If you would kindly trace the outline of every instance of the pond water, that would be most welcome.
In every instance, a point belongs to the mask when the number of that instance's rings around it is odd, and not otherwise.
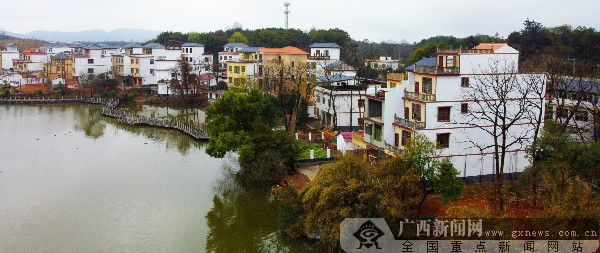
[[[98,105],[66,105],[34,106],[0,105],[0,252],[321,252],[312,242],[292,240],[280,234],[278,230],[279,205],[267,190],[244,190],[235,186],[229,171],[237,166],[236,157],[231,154],[222,160],[205,155],[205,143],[197,141],[177,131],[157,128],[127,126],[100,115]],[[169,109],[168,118],[176,111],[201,125],[204,121],[204,114],[196,110]],[[132,107],[126,109],[160,116],[164,109],[153,107]]]

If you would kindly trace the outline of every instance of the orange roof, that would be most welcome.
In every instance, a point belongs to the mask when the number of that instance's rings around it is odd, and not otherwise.
[[[290,46],[286,46],[288,47],[278,48],[262,48],[258,50],[264,54],[296,54],[294,55],[304,54],[308,55],[308,53],[296,47]]]
[[[499,44],[493,43],[481,43],[475,47],[473,48],[476,49],[491,49],[494,51],[502,47],[508,45],[505,43],[497,43]]]

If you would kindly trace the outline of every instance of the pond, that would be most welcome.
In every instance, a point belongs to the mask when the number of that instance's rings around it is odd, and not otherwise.
[[[235,154],[222,159],[213,158],[205,154],[205,144],[174,130],[146,127],[134,127],[121,124],[112,119],[101,116],[97,105],[54,105],[44,106],[0,105],[0,252],[321,252],[312,242],[289,239],[278,232],[279,205],[268,190],[244,190],[235,186],[231,174],[237,165]],[[165,112],[165,117],[185,115],[198,124],[204,123],[204,114],[196,110],[175,109]],[[163,109],[133,107],[127,109],[161,116]]]

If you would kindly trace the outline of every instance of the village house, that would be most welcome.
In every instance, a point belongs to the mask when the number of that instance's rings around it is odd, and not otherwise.
[[[365,60],[365,66],[368,66],[374,69],[381,70],[392,70],[392,71],[396,70],[400,68],[399,60],[393,60],[392,57],[388,56],[380,56],[379,59],[369,59]]]
[[[227,61],[227,83],[229,87],[238,87],[246,85],[246,83],[251,82],[255,82],[258,72],[258,52],[262,47],[244,47],[238,50],[239,55],[238,60]]]
[[[20,59],[20,55],[17,44],[13,43],[6,44],[6,48],[2,50],[2,60],[1,58],[2,64],[2,68],[5,69],[10,69],[14,67],[13,62],[13,60],[18,60]]]
[[[368,89],[365,102],[364,139],[369,157],[373,158],[382,157],[404,152],[408,140],[416,133],[422,134],[432,141],[438,144],[439,157],[448,157],[461,173],[460,177],[492,174],[493,164],[492,149],[482,149],[477,148],[487,146],[493,139],[482,129],[487,129],[489,123],[469,116],[470,111],[480,107],[477,101],[471,99],[465,94],[472,94],[473,86],[487,77],[514,77],[515,83],[519,88],[512,91],[508,96],[512,96],[511,100],[516,101],[524,96],[516,90],[529,90],[524,79],[532,75],[517,73],[519,52],[506,44],[496,44],[469,50],[439,50],[436,54],[434,67],[430,65],[431,60],[425,60],[426,65],[417,64],[409,70],[407,80],[401,80],[403,84],[390,88]],[[529,163],[524,150],[530,142],[526,140],[519,145],[511,146],[508,151],[507,166],[507,173],[522,171]],[[510,129],[512,136],[522,135],[529,136],[534,125],[527,119],[522,119]],[[514,67],[509,71],[500,71],[489,67],[491,63],[499,62]],[[537,101],[534,95],[527,93],[524,99],[533,103]],[[545,78],[542,74],[532,76],[544,81],[539,84],[545,86]],[[537,112],[532,108],[525,108],[533,114]]]

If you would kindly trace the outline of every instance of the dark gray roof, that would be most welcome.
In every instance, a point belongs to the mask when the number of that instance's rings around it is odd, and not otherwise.
[[[259,49],[260,49],[265,47],[245,47],[238,50],[238,52],[245,53],[257,53]]]
[[[44,44],[40,47],[43,48],[52,48],[56,45],[53,43],[47,43],[45,44]]]
[[[149,43],[145,45],[141,48],[150,49],[162,49],[166,48],[162,45],[158,43]]]
[[[405,71],[414,71],[414,67],[415,65],[422,66],[436,66],[436,59],[435,57],[431,57],[429,58],[424,58],[420,60],[414,64],[405,68]]]
[[[355,76],[349,76],[338,74],[333,74],[335,75],[324,76],[320,76],[319,79],[320,81],[325,82],[336,82],[352,80],[356,78]]]
[[[185,43],[180,46],[182,47],[204,47],[204,45],[200,43]]]
[[[101,48],[97,46],[93,45],[89,45],[85,47],[85,49],[92,50],[100,50]]]
[[[581,91],[595,93],[599,93],[599,80],[585,80],[573,79],[569,79],[564,82],[564,83],[556,85],[555,88],[556,90],[577,91]]]
[[[116,45],[102,45],[101,48],[104,49],[117,49],[120,47]]]
[[[72,58],[67,55],[63,53],[58,53],[60,54],[56,54],[55,56],[52,56],[52,58],[57,59],[68,59]]]
[[[136,43],[129,43],[123,46],[125,48],[141,48],[142,46]]]
[[[227,43],[229,44],[225,44],[224,47],[246,47],[248,46],[243,43]]]
[[[311,45],[310,48],[341,48],[341,46],[340,46],[335,43],[315,43]]]

